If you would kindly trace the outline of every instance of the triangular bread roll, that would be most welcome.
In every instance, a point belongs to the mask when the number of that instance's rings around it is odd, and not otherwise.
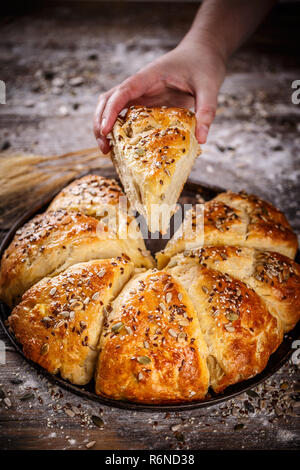
[[[98,352],[99,339],[102,326],[109,304],[119,292],[132,274],[134,267],[133,263],[124,258],[97,260],[78,264],[71,267],[57,276],[43,279],[28,290],[23,296],[22,301],[13,311],[9,319],[9,324],[17,339],[22,344],[24,355],[54,374],[59,372],[63,378],[75,384],[83,385],[91,381]]]
[[[112,159],[120,178],[132,208],[144,216],[151,232],[157,232],[166,233],[170,220],[183,187],[188,177],[195,159],[200,150],[195,135],[195,117],[193,113],[186,109],[171,107],[159,107],[151,108],[139,106],[133,106],[127,112],[124,118],[118,117],[111,135],[113,149],[112,154]]]

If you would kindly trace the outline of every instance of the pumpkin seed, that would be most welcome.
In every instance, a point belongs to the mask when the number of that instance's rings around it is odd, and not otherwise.
[[[98,416],[94,415],[92,415],[91,418],[92,421],[95,426],[99,428],[103,428],[104,424],[103,420]]]
[[[139,356],[138,358],[137,356],[137,361],[141,364],[148,364],[152,361],[151,360],[148,356]]]
[[[49,349],[49,345],[48,343],[44,343],[41,348],[40,353],[42,355],[46,355],[48,353]]]
[[[123,326],[123,322],[120,322],[116,323],[116,324],[112,326],[111,330],[115,333],[119,333],[122,329],[124,325]]]
[[[34,392],[25,392],[19,399],[22,401],[27,401],[32,399],[36,396],[32,393]]]
[[[238,320],[239,316],[237,313],[233,312],[228,312],[230,313],[226,313],[226,315],[225,315],[228,320],[232,322]]]

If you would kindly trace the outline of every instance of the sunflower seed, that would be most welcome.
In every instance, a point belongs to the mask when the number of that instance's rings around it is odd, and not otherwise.
[[[170,303],[170,302],[172,299],[172,293],[170,292],[168,292],[165,297],[166,303]]]
[[[174,329],[170,328],[168,331],[168,332],[170,335],[171,336],[175,338],[176,336],[177,338],[177,333]]]
[[[93,294],[92,299],[93,300],[97,300],[100,294],[101,293],[97,292]]]
[[[236,329],[232,326],[231,325],[229,322],[228,324],[226,324],[224,325],[225,329],[229,332],[234,332],[235,330]]]
[[[96,441],[91,441],[86,444],[86,448],[88,448],[88,449],[93,447],[96,443]]]
[[[142,372],[139,372],[138,377],[138,381],[139,381],[143,380],[144,376]]]
[[[130,328],[132,327],[126,326],[125,325],[125,329],[127,333],[127,334],[132,335],[133,333],[132,329]]]
[[[74,411],[73,411],[70,409],[66,409],[64,410],[65,412],[69,417],[73,418],[75,415]]]
[[[98,273],[98,277],[103,277],[105,275],[106,271],[106,269],[105,268],[101,268]]]
[[[56,287],[54,287],[50,290],[49,294],[50,296],[54,296],[56,292],[57,288],[56,290]]]
[[[3,400],[6,406],[9,408],[12,406],[11,401],[8,397],[5,397]]]
[[[179,334],[177,338],[179,342],[180,340],[181,342],[185,341],[187,337],[186,333],[182,332],[180,333]]]

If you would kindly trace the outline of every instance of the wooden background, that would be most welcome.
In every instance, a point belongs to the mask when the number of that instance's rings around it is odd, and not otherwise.
[[[5,81],[7,90],[7,105],[0,105],[0,221],[2,238],[15,219],[42,196],[75,175],[89,168],[101,168],[107,176],[113,172],[109,159],[94,151],[48,158],[96,145],[92,133],[92,116],[98,93],[109,88],[153,59],[175,46],[188,28],[198,6],[190,3],[167,4],[89,3],[50,2],[51,5],[39,10],[18,12],[17,16],[11,14],[1,19],[2,36],[0,45],[1,79]],[[269,380],[252,392],[215,407],[180,413],[140,413],[109,408],[77,397],[56,387],[20,358],[0,331],[0,339],[6,344],[6,365],[0,364],[0,449],[86,449],[87,444],[96,441],[90,449],[299,449],[299,367],[291,361]],[[231,60],[226,80],[220,94],[218,114],[205,147],[192,172],[193,179],[236,190],[245,189],[266,198],[284,210],[295,230],[300,234],[300,158],[300,106],[291,104],[292,81],[300,78],[299,41],[299,4],[278,6],[255,35]]]

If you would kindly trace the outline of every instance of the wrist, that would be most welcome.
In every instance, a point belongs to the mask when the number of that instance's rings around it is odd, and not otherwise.
[[[217,37],[204,29],[200,31],[193,31],[193,28],[183,39],[180,43],[178,47],[183,48],[192,48],[208,54],[215,57],[218,61],[223,63],[225,69],[230,55],[230,52],[223,41],[219,41]]]

